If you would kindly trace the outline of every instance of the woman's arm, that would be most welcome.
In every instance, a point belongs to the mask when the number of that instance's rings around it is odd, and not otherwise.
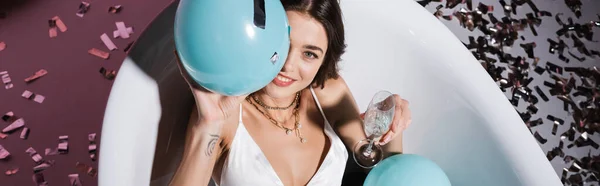
[[[360,116],[361,112],[351,92],[343,78],[339,77],[338,79],[331,79],[326,81],[325,88],[321,89],[317,88],[315,91],[328,118],[332,123],[334,128],[348,149],[351,149],[357,142],[366,138],[363,127],[363,121]],[[391,141],[383,146],[384,152],[384,157],[385,157],[395,154],[402,153],[402,136],[400,131]]]
[[[194,107],[188,126],[185,143],[185,148],[181,162],[169,185],[170,186],[206,185],[208,185],[209,181],[210,181],[214,166],[223,151],[222,142],[223,139],[221,125],[210,123],[198,123],[198,117],[196,107]]]

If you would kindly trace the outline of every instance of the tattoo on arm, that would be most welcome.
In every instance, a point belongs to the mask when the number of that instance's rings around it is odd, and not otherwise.
[[[208,144],[208,146],[206,150],[205,154],[210,157],[210,155],[211,157],[214,150],[215,146],[216,146],[220,136],[218,135],[211,134],[210,137]]]

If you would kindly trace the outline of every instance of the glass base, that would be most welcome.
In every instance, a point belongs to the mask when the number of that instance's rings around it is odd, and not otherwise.
[[[355,144],[353,152],[353,157],[355,161],[360,167],[365,168],[372,168],[374,167],[382,160],[383,156],[382,148],[378,145],[374,144],[372,145],[370,150],[367,148],[369,148],[369,144],[372,140],[367,139],[359,141],[357,144]]]

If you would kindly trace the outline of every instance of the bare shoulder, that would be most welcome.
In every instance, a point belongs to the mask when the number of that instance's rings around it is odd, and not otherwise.
[[[349,88],[344,79],[340,76],[336,79],[330,79],[325,81],[324,88],[318,87],[313,88],[315,91],[316,96],[317,96],[322,107],[329,120],[337,121],[344,118],[341,118],[349,112],[354,112],[355,109],[358,114],[356,106],[355,101]]]

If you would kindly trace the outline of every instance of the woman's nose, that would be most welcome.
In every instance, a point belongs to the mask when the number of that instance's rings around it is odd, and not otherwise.
[[[289,52],[284,65],[281,71],[288,72],[290,72],[294,70],[295,64],[296,63],[298,58],[296,53],[291,51]]]

